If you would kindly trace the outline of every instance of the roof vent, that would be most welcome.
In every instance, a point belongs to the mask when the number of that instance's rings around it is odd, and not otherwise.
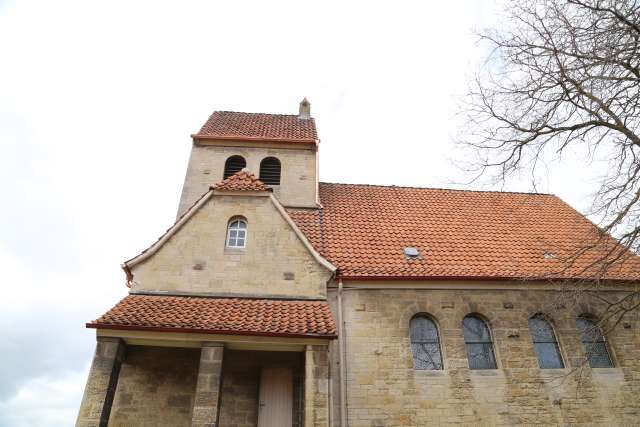
[[[549,251],[545,251],[543,255],[544,258],[547,259],[557,259],[557,255]]]
[[[420,254],[419,250],[415,247],[406,247],[403,249],[405,256],[409,259],[416,259],[420,258]]]
[[[297,116],[301,119],[309,119],[310,117],[310,102],[305,98],[300,102],[299,107],[299,116]]]

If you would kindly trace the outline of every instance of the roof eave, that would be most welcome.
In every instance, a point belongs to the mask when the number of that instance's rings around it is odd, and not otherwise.
[[[288,333],[280,333],[259,331],[241,331],[231,330],[209,329],[202,328],[162,327],[135,325],[125,325],[105,324],[90,322],[84,326],[93,329],[127,330],[162,332],[191,333],[199,333],[223,335],[259,336],[290,338],[304,338],[327,339],[333,339],[337,338],[337,334],[310,334]]]
[[[243,189],[232,189],[216,188],[214,184],[213,186],[210,186],[210,190],[213,191],[213,195],[238,195],[240,194],[245,195],[247,192],[247,195],[268,197],[274,190],[270,187],[263,190]]]
[[[320,143],[318,138],[293,138],[271,137],[259,137],[239,135],[214,135],[192,134],[190,135],[194,141],[207,140],[238,141],[269,142],[299,143],[316,144]]]
[[[361,275],[337,274],[338,279],[354,281],[400,281],[422,281],[445,280],[462,280],[485,281],[530,281],[567,282],[594,282],[598,281],[608,283],[618,283],[622,284],[639,283],[640,279],[622,279],[608,278],[598,279],[592,278],[564,277],[549,277],[533,276],[529,277],[507,276],[496,276],[484,275],[486,276],[472,275]]]

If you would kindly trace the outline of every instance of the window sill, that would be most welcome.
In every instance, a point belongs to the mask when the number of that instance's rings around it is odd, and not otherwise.
[[[239,248],[225,247],[224,252],[230,254],[242,254],[246,252],[246,248]]]
[[[447,374],[446,370],[426,370],[414,369],[413,371],[417,374],[419,375],[431,377],[439,377],[446,376]]]
[[[622,368],[618,367],[612,367],[610,368],[590,368],[592,372],[592,375],[597,376],[609,377],[610,376],[616,376],[620,375],[620,376],[624,375]]]
[[[471,376],[486,377],[504,377],[504,373],[503,370],[498,368],[499,369],[469,369],[470,374]]]
[[[556,378],[560,377],[565,376],[571,373],[571,369],[569,368],[538,368],[540,373],[540,377],[545,378]]]

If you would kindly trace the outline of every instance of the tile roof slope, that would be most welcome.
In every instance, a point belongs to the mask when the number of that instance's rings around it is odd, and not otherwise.
[[[271,189],[253,174],[243,169],[230,176],[217,184],[213,185],[211,188],[216,190],[239,191],[270,191]]]
[[[280,300],[237,298],[218,298],[167,296],[129,295],[98,319],[86,325],[88,327],[101,329],[128,329],[173,331],[245,335],[287,336],[292,337],[318,337],[333,338],[336,334],[336,326],[326,301]]]
[[[598,229],[583,216],[555,196],[539,194],[487,192],[417,188],[320,183],[321,210],[288,210],[290,215],[320,253],[336,266],[343,277],[376,278],[397,277],[445,278],[590,278],[592,273],[584,270],[596,255],[593,251],[587,253],[569,267],[563,260],[593,238]],[[607,278],[618,280],[640,280],[640,257],[627,253],[628,260],[608,272]],[[409,246],[418,247],[423,259],[407,260],[402,249]],[[605,238],[607,245],[615,244],[613,238]],[[556,257],[545,257],[545,252],[552,253]]]
[[[318,139],[314,118],[300,118],[296,115],[269,114],[222,111],[215,111],[202,127],[196,136],[232,138],[236,137],[240,139],[245,138],[271,140],[278,140],[302,142],[312,142]]]

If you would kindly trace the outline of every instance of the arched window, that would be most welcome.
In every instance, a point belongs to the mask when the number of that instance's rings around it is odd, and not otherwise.
[[[438,331],[435,322],[430,318],[425,315],[417,315],[411,319],[410,326],[410,335],[412,352],[413,354],[414,368],[420,370],[439,370],[443,369],[442,357]]]
[[[260,166],[259,179],[263,182],[268,185],[280,185],[281,165],[280,161],[274,157],[267,157],[262,160]]]
[[[538,362],[540,368],[564,368],[564,366],[558,343],[555,334],[551,325],[544,315],[540,314],[536,314],[529,319],[529,327]]]
[[[577,327],[580,334],[581,338],[590,367],[595,368],[604,368],[613,367],[613,363],[607,348],[604,336],[594,317],[589,315],[582,315],[577,318]]]
[[[462,322],[464,338],[467,352],[470,369],[497,369],[492,340],[489,328],[484,321],[475,315],[467,315]]]
[[[239,219],[234,219],[229,222],[227,236],[227,247],[232,248],[243,248],[246,246],[247,232],[247,224],[245,220],[238,218]]]
[[[223,179],[225,179],[241,170],[246,167],[246,160],[242,156],[238,155],[230,156],[226,161],[224,170]]]

